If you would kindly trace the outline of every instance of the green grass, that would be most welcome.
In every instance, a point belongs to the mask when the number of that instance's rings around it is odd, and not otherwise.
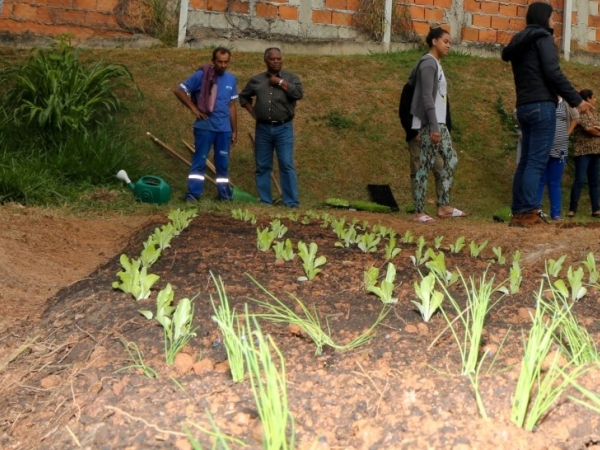
[[[336,197],[351,200],[369,200],[366,184],[389,184],[402,212],[412,201],[407,147],[397,114],[398,101],[401,88],[420,55],[419,50],[386,54],[342,56],[285,55],[284,68],[298,74],[303,81],[306,96],[298,104],[294,124],[296,136],[296,162],[302,206],[309,208],[319,207],[328,198]],[[488,59],[452,53],[442,61],[448,79],[454,126],[453,137],[459,160],[452,193],[452,204],[468,212],[471,218],[490,218],[497,210],[510,204],[512,175],[515,167],[515,153],[507,149],[516,148],[516,138],[508,127],[501,111],[512,111],[515,96],[510,66],[495,58]],[[118,113],[117,120],[130,140],[135,153],[134,162],[121,167],[134,173],[136,168],[145,167],[148,173],[163,177],[173,188],[173,199],[183,197],[188,167],[155,145],[145,134],[149,131],[188,158],[189,154],[180,139],[192,140],[192,116],[175,98],[172,91],[200,65],[210,59],[210,49],[197,50],[157,48],[145,49],[86,50],[81,52],[83,60],[90,61],[104,57],[106,62],[126,65],[144,95],[140,97],[132,90],[123,89],[119,93],[129,111]],[[230,180],[244,190],[255,194],[253,159],[248,132],[254,132],[254,125],[247,111],[238,108],[239,141],[231,155]],[[252,75],[264,69],[261,53],[238,53],[234,47],[230,71],[237,76],[240,91]],[[565,63],[563,68],[575,86],[587,86],[594,77],[594,67]],[[8,62],[27,58],[27,51],[8,49],[3,54]],[[426,206],[428,212],[435,212],[434,182],[430,180]],[[217,196],[214,187],[206,186],[207,200]],[[564,182],[565,192],[571,184],[571,176],[567,171]],[[107,188],[122,189],[122,185],[115,179]],[[588,201],[586,197],[581,199],[582,207]]]

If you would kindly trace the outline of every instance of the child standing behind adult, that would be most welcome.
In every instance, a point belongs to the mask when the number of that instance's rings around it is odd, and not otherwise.
[[[600,184],[600,132],[598,128],[600,127],[600,120],[595,112],[588,110],[587,112],[580,115],[580,119],[575,131],[574,151],[575,173],[575,179],[571,191],[570,205],[568,217],[574,217],[577,211],[579,198],[587,177],[589,188],[589,193],[593,217],[600,218],[599,186]],[[591,89],[585,89],[579,92],[581,97],[595,107],[596,105],[596,99]]]
[[[548,194],[550,202],[550,216],[553,220],[562,221],[561,212],[562,190],[562,179],[568,153],[569,141],[569,136],[575,128],[579,119],[579,113],[575,108],[571,108],[559,95],[559,99],[556,110],[556,128],[555,135],[551,150],[549,159],[545,169],[542,173],[539,188],[539,202],[541,206],[545,186],[548,185]]]

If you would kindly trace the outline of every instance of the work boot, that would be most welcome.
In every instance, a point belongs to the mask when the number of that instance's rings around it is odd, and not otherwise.
[[[509,227],[531,228],[538,225],[544,224],[548,224],[546,216],[542,210],[536,209],[525,213],[517,214],[513,214],[509,223]]]

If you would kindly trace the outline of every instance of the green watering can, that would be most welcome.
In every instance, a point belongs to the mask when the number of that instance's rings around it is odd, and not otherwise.
[[[149,175],[144,176],[135,183],[132,183],[125,170],[121,170],[116,175],[117,179],[124,181],[129,187],[133,191],[135,199],[140,202],[149,203],[164,204],[170,202],[171,192],[171,188],[165,181],[158,177]]]

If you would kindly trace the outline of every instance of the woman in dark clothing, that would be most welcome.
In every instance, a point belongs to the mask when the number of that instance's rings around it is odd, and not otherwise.
[[[541,177],[549,158],[555,132],[557,99],[559,94],[571,107],[577,107],[581,113],[588,110],[592,105],[583,100],[560,69],[552,35],[553,33],[552,7],[548,4],[536,1],[529,6],[526,16],[527,28],[515,35],[502,54],[502,60],[511,62],[517,94],[517,117],[522,129],[521,156],[513,180],[512,216],[509,226],[529,227],[547,222],[540,208],[538,189]]]

